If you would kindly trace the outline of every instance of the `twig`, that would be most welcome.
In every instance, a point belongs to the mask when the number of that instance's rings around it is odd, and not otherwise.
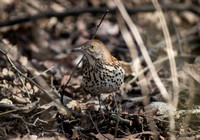
[[[56,91],[50,91],[50,88],[48,87],[44,87],[46,88],[44,89],[38,84],[29,78],[25,75],[19,70],[18,70],[14,64],[8,56],[8,54],[2,50],[0,48],[0,52],[4,54],[6,57],[8,61],[16,72],[18,73],[26,79],[31,83],[34,85],[44,93],[50,97],[59,107],[59,110],[63,111],[61,112],[63,113],[68,117],[72,117],[71,114],[71,112],[62,105],[59,100],[58,101],[54,94],[55,93],[52,93]],[[46,84],[42,81],[37,81],[41,83],[42,83],[46,86]]]
[[[15,71],[18,73],[30,82],[32,83],[40,89],[41,91],[46,92],[46,91],[42,89],[39,85],[29,78],[20,71],[19,71],[11,60],[8,56],[7,53],[0,49],[0,53],[1,51],[6,57],[9,62]]]
[[[139,79],[139,86],[141,86],[142,93],[143,97],[147,97],[142,101],[145,107],[146,106],[150,103],[148,102],[150,102],[148,97],[149,93],[148,91],[149,83],[144,75],[144,73],[140,73],[138,72],[142,71],[142,67],[141,62],[139,58],[137,48],[135,44],[134,40],[130,32],[127,28],[127,27],[122,19],[122,17],[120,16],[117,17],[120,28],[120,30],[125,41],[131,53],[132,61],[132,71],[135,71],[136,75]],[[155,127],[155,121],[154,123],[153,119],[149,119],[150,126],[152,131],[155,131],[153,132],[157,133],[157,131]],[[151,112],[148,112],[149,116],[152,116]]]
[[[35,107],[38,103],[37,101],[35,102],[34,102],[23,107],[18,107],[11,105],[3,103],[0,103],[0,106],[1,110],[4,109],[13,109],[5,112],[0,113],[0,116],[15,112],[20,111],[29,110]]]
[[[0,110],[14,110],[19,109],[19,107],[5,103],[0,103]]]
[[[132,126],[132,121],[130,120],[119,117],[117,115],[113,114],[108,114],[110,115],[105,115],[111,119],[116,121],[117,122],[119,118],[119,123],[124,124],[128,126]]]
[[[84,55],[73,70],[72,73],[71,73],[69,78],[65,85],[63,86],[61,94],[61,103],[64,104],[63,100],[64,96],[63,98],[64,94],[63,94],[65,89],[68,85],[71,80],[71,79],[79,65],[83,60],[84,59]]]
[[[187,104],[186,110],[189,110],[194,105],[194,101],[195,95],[197,96],[199,95],[196,95],[195,90],[195,81],[192,79],[190,79],[185,82],[188,83],[189,87],[190,87],[188,93],[189,93],[189,97],[186,102],[185,104]],[[188,125],[189,125],[189,123],[191,119],[192,114],[189,113],[189,114],[185,116],[183,124],[183,129],[186,130]]]
[[[29,98],[30,98],[30,94],[23,81],[19,73],[18,72],[18,76],[20,80],[20,81],[22,84]]]
[[[109,11],[110,10],[106,10],[106,11],[102,18],[100,22],[97,26],[95,30],[91,39],[92,40],[95,38],[96,34],[96,33],[98,30],[102,22]]]
[[[179,55],[181,53],[183,53],[183,42],[181,41],[181,37],[180,32],[179,32],[176,24],[175,23],[173,18],[172,18],[170,13],[169,12],[167,13],[169,18],[170,18],[172,24],[175,31],[175,33],[178,43],[179,47],[177,48],[179,48],[178,51]],[[171,37],[172,37],[172,36],[171,35]]]
[[[32,80],[41,75],[44,73],[46,73],[52,69],[56,67],[54,66],[56,65],[52,66],[46,70],[40,73],[39,73],[31,78],[30,79]]]
[[[23,17],[16,17],[18,18],[7,20],[9,21],[0,22],[0,27],[9,26],[26,22],[38,20],[43,18],[58,17],[63,17],[71,15],[77,15],[85,13],[91,13],[95,14],[99,13],[103,13],[107,10],[109,10],[110,13],[116,13],[117,9],[118,8],[110,8],[110,9],[106,7],[99,8],[93,7],[86,7],[88,8],[80,9],[68,10],[61,12],[49,11],[45,12],[41,12],[35,15],[30,15]],[[197,5],[181,4],[177,3],[173,3],[171,4],[165,4],[160,6],[163,8],[164,8],[169,11],[169,10],[180,11],[191,11],[199,15],[200,15],[200,9]],[[151,12],[155,11],[155,9],[153,5],[140,5],[131,8],[127,8],[127,10],[130,14],[134,14],[138,12]]]
[[[104,138],[108,139],[110,138],[108,138],[102,134],[99,130],[97,126],[94,122],[90,113],[88,112],[90,119],[92,123],[95,127],[96,131],[104,137]]]
[[[148,71],[149,69],[148,65],[147,67],[144,68],[140,71],[139,71],[138,75],[137,75],[126,84],[128,85],[136,81],[139,75],[140,75]],[[155,66],[163,63],[167,61],[168,60],[170,59],[166,56],[166,57],[161,58],[153,63]],[[193,59],[197,57],[197,55],[190,55],[186,54],[183,54],[175,56],[177,58],[193,58]]]
[[[114,99],[116,103],[117,109],[118,109],[117,112],[117,119],[115,129],[114,138],[118,137],[117,136],[119,126],[120,116],[122,109],[121,108],[121,104],[120,102],[119,109],[118,108],[117,103],[115,97],[114,98]],[[113,96],[115,96],[114,94]]]
[[[200,30],[200,25],[199,23],[194,26],[188,29],[181,31],[180,34],[182,36],[188,36],[187,40],[190,42],[190,41],[194,41],[196,39],[195,37],[191,37],[191,34],[194,34],[199,32]],[[166,43],[166,41],[164,40],[162,40],[153,47],[148,50],[149,55],[152,56],[153,54],[157,54],[160,49],[165,47]],[[176,34],[171,36],[172,43],[175,43],[177,40],[177,36]],[[140,57],[141,61],[145,61],[144,60],[143,56]],[[182,43],[185,41],[183,39],[178,41],[180,41],[180,43]],[[199,37],[196,38],[199,39]]]
[[[4,115],[15,112],[19,111],[19,109],[13,109],[15,110],[11,110],[4,112],[0,113],[0,116]]]
[[[167,102],[170,101],[169,95],[166,89],[160,79],[153,64],[146,48],[143,41],[137,28],[133,22],[132,21],[125,8],[119,0],[116,0],[117,5],[123,17],[130,28],[136,40],[139,45],[141,51],[148,66],[152,75],[154,81],[161,93],[163,97]]]
[[[192,115],[200,114],[200,109],[194,109],[190,110],[180,110],[175,112],[175,116],[181,116],[185,114],[194,114]],[[164,119],[169,117],[169,114],[166,114],[158,117],[161,119]]]
[[[147,65],[148,66],[153,79],[157,87],[161,93],[162,97],[169,103],[170,103],[170,98],[168,93],[164,85],[159,77],[155,67],[149,55],[146,47],[136,26],[131,19],[131,18],[126,10],[124,6],[120,0],[115,0],[115,2],[122,16],[126,22],[132,33],[135,39],[135,40],[140,48],[142,54]],[[155,127],[155,123],[154,121],[150,121],[150,126],[153,132],[154,131],[157,135],[158,137],[158,132]]]
[[[179,87],[179,84],[177,76],[177,69],[175,59],[175,53],[173,49],[172,42],[170,35],[169,30],[167,26],[166,20],[165,18],[162,10],[159,3],[158,4],[158,0],[152,0],[153,3],[158,13],[158,14],[161,24],[165,39],[166,43],[167,54],[168,54],[170,66],[171,73],[173,86],[173,90],[174,96],[173,101],[173,105],[176,109],[177,106],[178,100]]]
[[[171,38],[169,32],[169,30],[167,26],[166,20],[165,18],[162,10],[159,3],[158,4],[158,0],[152,0],[153,4],[155,7],[159,17],[161,25],[165,39],[166,43],[166,48],[169,59],[171,75],[173,87],[173,96],[172,101],[168,102],[168,104],[172,106],[176,109],[177,107],[178,102],[179,86],[177,70],[175,59],[175,53],[173,49]],[[170,121],[169,128],[171,132],[171,137],[170,139],[174,140],[175,138],[174,132],[175,130],[175,124],[174,115],[174,111],[170,110],[169,113],[170,114],[169,117]]]
[[[89,117],[96,130],[100,135],[101,133],[98,128],[96,124],[94,122],[90,113],[88,111]]]
[[[137,138],[142,136],[140,135],[152,135],[152,136],[156,135],[156,134],[150,131],[144,131],[142,132],[133,134],[131,138],[133,139],[137,139]],[[157,138],[152,138],[155,139]]]

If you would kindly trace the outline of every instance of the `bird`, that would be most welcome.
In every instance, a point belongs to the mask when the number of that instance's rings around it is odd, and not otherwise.
[[[120,89],[120,88],[124,81],[124,71],[119,61],[113,56],[111,54],[104,43],[99,40],[93,39],[94,40],[89,40],[79,47],[72,50],[74,52],[82,52],[86,58],[85,62],[83,64],[83,70],[81,86],[84,90],[85,91],[89,93],[93,96],[98,96],[99,100],[99,104],[100,102],[100,95],[103,93],[112,93]]]

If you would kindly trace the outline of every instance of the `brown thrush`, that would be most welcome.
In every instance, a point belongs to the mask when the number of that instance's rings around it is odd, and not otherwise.
[[[99,97],[101,93],[110,93],[119,90],[121,85],[122,85],[124,78],[124,73],[122,68],[119,62],[116,58],[111,55],[107,48],[101,41],[97,40],[90,40],[86,42],[80,47],[73,50],[75,51],[80,51],[85,55],[87,59],[83,65],[83,77],[81,85],[84,89],[92,95],[94,96],[98,96]]]

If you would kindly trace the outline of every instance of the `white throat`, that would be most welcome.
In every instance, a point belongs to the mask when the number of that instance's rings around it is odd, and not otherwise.
[[[94,57],[91,56],[87,54],[85,54],[88,60],[90,65],[93,66],[95,65],[95,61]]]

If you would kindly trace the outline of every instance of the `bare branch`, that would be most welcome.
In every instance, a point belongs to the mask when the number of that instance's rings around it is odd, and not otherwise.
[[[2,46],[6,46],[6,44],[2,43],[0,43],[0,52],[4,54],[14,70],[20,75],[26,79],[31,83],[37,87],[44,93],[54,101],[58,107],[58,109],[68,117],[72,117],[71,112],[63,106],[58,98],[55,94],[56,91],[51,90],[50,88],[45,81],[41,76],[36,77],[35,80],[39,83],[37,83],[28,77],[24,74],[18,69],[17,68],[9,57],[7,53],[7,52],[4,51]],[[36,70],[32,67],[30,63],[26,64],[25,64],[28,69],[31,73],[33,76]]]
[[[9,26],[26,22],[38,20],[43,18],[58,17],[63,17],[73,15],[79,15],[85,13],[91,13],[95,14],[99,13],[103,13],[107,10],[109,10],[109,13],[116,13],[117,9],[118,8],[110,8],[104,7],[100,8],[92,7],[86,7],[88,8],[80,9],[66,10],[62,12],[49,11],[45,12],[41,12],[35,15],[28,15],[24,17],[18,17],[14,19],[11,19],[6,21],[0,22],[0,27]],[[176,4],[172,3],[173,4],[161,5],[161,7],[167,11],[171,10],[178,11],[187,11],[185,10],[191,11],[199,15],[200,15],[200,8],[196,5],[181,4],[177,3]],[[132,8],[126,8],[127,10],[130,14],[134,14],[140,12],[151,12],[155,11],[155,9],[153,5],[143,5],[139,6],[136,6]]]

